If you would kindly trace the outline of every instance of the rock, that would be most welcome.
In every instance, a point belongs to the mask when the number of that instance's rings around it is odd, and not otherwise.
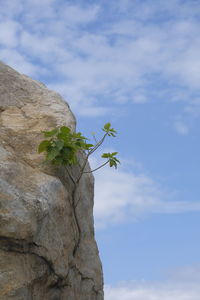
[[[57,93],[49,90],[42,84],[18,73],[4,64],[0,62],[0,300],[103,300],[103,288],[102,269],[94,236],[93,213],[93,194],[94,180],[92,174],[83,174],[76,191],[74,185],[74,178],[78,178],[80,170],[77,166],[72,168],[46,166],[42,164],[43,156],[37,153],[37,146],[43,138],[41,131],[51,129],[57,126],[66,125],[75,131],[75,119],[69,107]],[[83,160],[83,156],[79,156],[79,161]]]

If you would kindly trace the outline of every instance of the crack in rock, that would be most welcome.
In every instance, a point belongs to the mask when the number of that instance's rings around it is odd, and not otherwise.
[[[70,270],[75,269],[77,273],[81,276],[81,280],[83,281],[85,280],[89,280],[93,282],[93,288],[92,288],[95,293],[97,294],[101,291],[96,289],[95,290],[95,285],[94,278],[89,277],[83,274],[75,264],[71,264],[70,266]]]
[[[33,255],[40,258],[48,267],[49,271],[56,277],[55,282],[51,283],[51,287],[57,287],[64,286],[68,285],[66,281],[67,278],[65,278],[57,274],[54,269],[53,266],[52,262],[45,257],[35,252],[36,250],[37,252],[39,248],[42,248],[42,246],[35,244],[37,243],[31,242],[27,242],[26,240],[0,236],[0,249],[4,251],[11,252],[13,252],[21,254],[28,254]]]
[[[40,255],[34,251],[38,251],[39,248],[43,247],[39,245],[34,242],[27,242],[26,240],[0,236],[0,249],[9,252],[13,252],[21,254],[27,254],[34,255],[40,258],[48,267],[51,273],[53,273],[56,277],[56,281],[49,286],[53,288],[55,287],[60,288],[67,286],[71,287],[72,285],[67,282],[68,275],[70,270],[75,269],[77,273],[81,276],[81,280],[91,280],[93,283],[93,289],[97,294],[99,291],[95,289],[95,284],[94,279],[83,274],[75,264],[73,264],[69,265],[69,269],[68,273],[66,277],[63,277],[57,274],[54,269],[53,266],[52,262],[45,257]]]

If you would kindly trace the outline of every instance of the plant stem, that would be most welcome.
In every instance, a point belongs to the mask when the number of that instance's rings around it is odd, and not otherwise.
[[[90,171],[81,172],[83,173],[81,174],[90,173],[94,172],[103,167],[108,163],[109,163],[109,160],[105,162],[105,163],[98,167]]]
[[[78,184],[81,178],[86,165],[88,160],[89,156],[100,147],[103,142],[108,134],[109,133],[105,133],[101,140],[91,149],[87,155],[82,167],[81,168],[79,176],[76,182],[76,184]]]
[[[98,149],[104,141],[107,135],[108,135],[107,131],[102,138],[94,147],[89,153],[88,156],[90,155]]]
[[[73,256],[75,257],[76,254],[81,240],[81,229],[78,221],[78,217],[76,212],[76,208],[78,203],[80,199],[80,197],[76,204],[75,202],[76,194],[79,182],[81,178],[84,173],[91,173],[97,170],[106,165],[109,161],[108,159],[108,161],[92,171],[84,172],[84,170],[88,161],[89,156],[101,146],[105,139],[108,134],[108,132],[106,132],[100,141],[91,149],[86,156],[86,158],[81,168],[79,176],[74,185],[74,188],[72,194],[73,204],[73,211],[75,219],[76,224],[78,229],[79,234],[78,235],[78,241],[77,241],[73,251]]]

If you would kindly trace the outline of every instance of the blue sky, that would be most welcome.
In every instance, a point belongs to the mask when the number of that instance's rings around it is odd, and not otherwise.
[[[100,134],[99,130],[105,122],[110,121],[118,133],[118,137],[105,143],[102,151],[110,150],[119,151],[122,164],[117,171],[106,168],[95,174],[95,219],[96,235],[104,268],[105,284],[105,300],[199,300],[200,252],[199,230],[200,226],[200,187],[199,183],[200,173],[200,144],[199,140],[200,104],[200,0],[162,0],[75,1],[53,0],[0,0],[0,59],[19,71],[45,83],[48,87],[57,91],[67,100],[76,116],[78,129],[88,136],[94,131]],[[90,160],[94,168],[100,161],[98,153]]]

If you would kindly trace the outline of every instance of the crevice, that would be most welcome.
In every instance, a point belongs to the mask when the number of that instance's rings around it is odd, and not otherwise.
[[[83,281],[84,280],[90,280],[94,282],[94,279],[90,277],[84,275],[78,268],[75,264],[71,264],[70,267],[70,269],[75,269],[81,277]]]
[[[6,109],[5,107],[0,106],[0,113],[4,112]]]
[[[75,200],[75,196],[77,188],[77,186],[75,186],[75,190],[73,194],[72,195],[73,202],[72,203],[73,212],[76,223],[78,230],[78,238],[74,247],[73,252],[73,256],[75,257],[81,241],[81,230],[80,225],[78,219],[77,213],[76,211]]]
[[[50,274],[52,274],[56,277],[54,283],[49,286],[52,287],[58,287],[63,285],[64,284],[65,286],[68,285],[65,278],[56,273],[53,267],[53,266],[52,262],[45,257],[37,253],[38,249],[43,247],[39,245],[34,242],[27,242],[26,240],[22,239],[17,239],[9,237],[4,237],[0,236],[0,249],[4,251],[17,253],[20,254],[28,254],[33,255],[41,259],[47,266],[50,272]]]
[[[26,254],[33,255],[37,257],[43,261],[47,266],[49,270],[50,274],[52,274],[54,278],[50,284],[47,286],[51,289],[61,289],[67,287],[73,288],[73,284],[69,282],[69,278],[68,278],[70,271],[74,269],[76,273],[80,274],[81,280],[81,281],[88,280],[92,281],[92,289],[97,295],[100,291],[95,288],[95,283],[94,279],[88,276],[84,275],[74,263],[70,263],[69,266],[68,274],[64,277],[57,274],[53,267],[53,266],[52,262],[45,257],[36,253],[38,252],[40,248],[44,248],[44,247],[34,242],[29,242],[23,239],[17,239],[9,237],[0,236],[0,249],[4,251],[17,253],[20,254]]]
[[[75,225],[77,229],[77,234],[75,233],[75,245],[72,253],[73,255],[73,257],[75,257],[80,244],[81,238],[81,228],[79,222],[77,213],[76,209],[77,205],[76,201],[76,193],[79,186],[79,183],[75,177],[71,174],[70,170],[66,167],[64,169],[66,172],[73,185],[71,196],[71,200],[69,200],[74,221]],[[60,179],[63,184],[67,189],[66,182],[59,176]],[[80,198],[79,200],[77,202],[79,202]],[[77,238],[76,236],[77,235]]]
[[[92,290],[96,293],[98,294],[101,290],[99,290],[95,289],[95,283],[94,278],[92,278],[83,274],[75,264],[71,264],[70,266],[70,270],[74,269],[81,277],[81,279],[82,281],[87,280],[89,280],[93,282],[93,285]]]

